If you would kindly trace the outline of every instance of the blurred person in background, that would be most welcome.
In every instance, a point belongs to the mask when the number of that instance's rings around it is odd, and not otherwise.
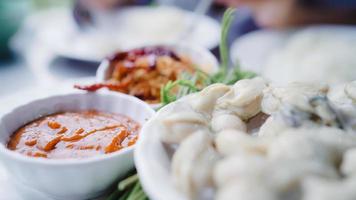
[[[258,27],[277,28],[302,25],[306,24],[319,23],[352,24],[356,23],[356,0],[215,0],[217,4],[225,6],[243,7],[247,8],[251,11],[252,19],[234,26],[235,32],[240,32],[233,35],[236,37],[243,33],[256,29],[257,27],[252,26],[254,20]],[[0,58],[8,56],[9,52],[8,43],[11,36],[16,30],[27,10],[26,8],[33,6],[31,3],[38,7],[47,7],[52,4],[74,4],[74,18],[78,18],[76,21],[90,20],[90,12],[97,10],[107,10],[130,4],[139,5],[145,5],[154,3],[163,4],[172,4],[184,7],[188,9],[192,10],[199,0],[65,0],[61,1],[51,0],[18,0],[14,1],[10,0],[2,0],[0,3],[0,22],[2,22],[2,27],[0,30]]]
[[[216,3],[227,6],[236,7],[248,7],[252,13],[252,16],[256,23],[261,27],[277,28],[317,23],[352,24],[356,23],[356,0],[216,0]],[[194,1],[195,5],[200,0],[155,0],[157,1],[149,0],[77,0],[80,4],[85,5],[89,8],[93,8],[106,9],[115,7],[126,4],[146,4],[154,2],[165,3],[172,3],[181,6],[191,7]],[[189,6],[185,4],[190,4]]]
[[[238,12],[237,15],[241,19],[235,21],[232,27],[233,30],[229,38],[230,43],[236,38],[251,31],[261,28],[267,28],[278,29],[313,24],[321,24],[325,23],[334,24],[356,24],[356,0],[215,0],[215,6],[232,7],[243,8],[242,12]],[[199,1],[200,0],[77,0],[77,7],[85,6],[88,10],[103,9],[110,9],[115,8],[121,5],[130,4],[148,4],[152,3],[167,4],[173,4],[192,11]],[[247,9],[250,12],[243,12]],[[84,15],[89,13],[84,13]]]
[[[244,6],[249,8],[256,23],[262,27],[277,28],[295,26],[318,23],[348,24],[356,24],[356,0],[217,0],[217,2],[228,6],[239,7]]]

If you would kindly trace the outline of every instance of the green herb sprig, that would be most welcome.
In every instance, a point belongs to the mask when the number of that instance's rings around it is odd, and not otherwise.
[[[256,76],[255,73],[241,70],[239,64],[229,70],[229,54],[228,39],[228,35],[234,16],[236,10],[233,8],[229,8],[225,11],[222,22],[222,26],[221,39],[219,48],[220,52],[221,64],[219,71],[213,75],[209,75],[205,73],[200,70],[198,70],[192,75],[183,74],[179,79],[173,82],[169,82],[161,88],[161,102],[163,106],[175,101],[181,97],[188,95],[188,94],[200,91],[203,88],[209,85],[216,83],[222,83],[230,85],[233,84],[239,80],[249,78]],[[174,94],[173,90],[178,87],[179,91],[177,95]],[[201,85],[197,88],[196,84],[198,80]]]
[[[219,48],[220,52],[221,64],[221,70],[223,73],[227,73],[228,68],[229,64],[229,57],[228,38],[228,34],[230,30],[231,25],[234,18],[234,15],[236,10],[233,8],[228,8],[225,12],[223,18],[222,24],[222,28],[220,44]]]

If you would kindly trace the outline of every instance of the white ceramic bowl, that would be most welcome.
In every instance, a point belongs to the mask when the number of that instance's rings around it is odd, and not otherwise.
[[[218,71],[219,67],[219,64],[216,58],[209,50],[202,47],[191,45],[185,44],[182,44],[178,45],[156,45],[166,47],[172,50],[177,54],[189,58],[195,66],[196,66],[203,71],[209,74],[211,74]],[[102,82],[108,79],[109,78],[111,73],[110,68],[110,62],[108,59],[104,59],[101,63],[98,69],[96,74],[96,78],[97,82]]]
[[[219,63],[215,56],[207,49],[197,46],[185,44],[181,44],[179,45],[155,45],[157,46],[161,46],[166,47],[174,51],[176,54],[187,57],[187,58],[191,59],[192,63],[196,66],[201,70],[209,74],[213,74],[219,70]],[[101,82],[105,81],[110,78],[111,72],[112,74],[112,70],[110,67],[110,63],[109,59],[104,59],[101,63],[97,71],[96,76],[96,80],[97,82]],[[160,107],[160,104],[151,104],[152,108],[156,109]]]
[[[29,103],[16,108],[2,116],[0,123],[0,158],[8,171],[10,176],[13,180],[34,190],[42,193],[54,199],[86,199],[98,196],[104,192],[121,177],[133,168],[133,147],[129,147],[114,153],[83,159],[58,159],[32,158],[7,149],[6,145],[12,133],[25,124],[42,116],[62,111],[67,111],[91,109],[122,114],[134,119],[142,125],[155,113],[148,104],[134,97],[118,93],[88,93],[78,92],[69,94],[54,96],[33,101]]]

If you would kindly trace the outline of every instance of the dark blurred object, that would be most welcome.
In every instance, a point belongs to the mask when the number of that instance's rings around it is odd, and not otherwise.
[[[75,21],[80,28],[85,28],[91,25],[93,25],[93,20],[92,15],[89,10],[82,2],[83,1],[78,0],[76,1],[75,1],[73,9],[73,17]]]
[[[147,5],[153,2],[153,0],[75,0],[75,1],[73,9],[73,17],[78,26],[83,29],[95,24],[95,20],[93,14],[96,10],[108,10],[116,8],[120,6],[129,5]]]
[[[297,5],[295,10],[294,18],[294,22],[296,25],[313,24],[356,24],[356,0],[296,0]]]
[[[245,7],[250,8],[253,18],[259,26],[267,28],[281,29],[281,28],[301,26],[312,24],[356,24],[356,0],[215,0],[227,6]]]
[[[300,4],[305,6],[317,8],[324,8],[345,9],[356,8],[356,0],[299,0]]]
[[[1,23],[0,32],[0,58],[1,60],[10,58],[11,54],[9,46],[9,42],[14,33],[16,32],[20,25],[25,15],[30,7],[30,1],[26,0],[0,0],[0,25]]]

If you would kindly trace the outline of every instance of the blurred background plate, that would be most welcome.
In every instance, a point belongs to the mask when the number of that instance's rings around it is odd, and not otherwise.
[[[272,30],[258,30],[247,34],[237,39],[232,43],[230,52],[230,56],[232,60],[233,64],[240,64],[243,69],[249,70],[253,71],[257,73],[261,73],[262,69],[265,64],[267,59],[279,48],[283,45],[294,31],[295,30],[286,30],[282,31]]]
[[[192,12],[168,6],[133,6],[131,7],[125,7],[112,12],[100,13],[96,12],[94,15],[95,22],[92,27],[88,27],[83,30],[76,25],[72,17],[71,11],[63,9],[49,10],[32,17],[33,19],[28,20],[29,23],[36,26],[36,18],[42,19],[40,26],[36,28],[38,39],[49,47],[49,49],[58,55],[66,58],[94,62],[98,62],[108,55],[117,50],[124,50],[145,45],[174,43],[183,41],[202,46],[211,49],[218,45],[220,36],[220,25],[216,20],[207,16],[202,16],[196,28],[185,38],[179,38],[189,25],[189,22],[195,18]]]
[[[321,82],[331,84],[336,84],[355,80],[356,76],[356,58],[353,54],[356,50],[356,27],[343,25],[313,25],[300,28],[280,30],[262,30],[249,33],[236,40],[233,44],[231,50],[231,58],[234,63],[240,63],[241,68],[253,71],[270,80],[273,84],[282,85],[292,82]]]

